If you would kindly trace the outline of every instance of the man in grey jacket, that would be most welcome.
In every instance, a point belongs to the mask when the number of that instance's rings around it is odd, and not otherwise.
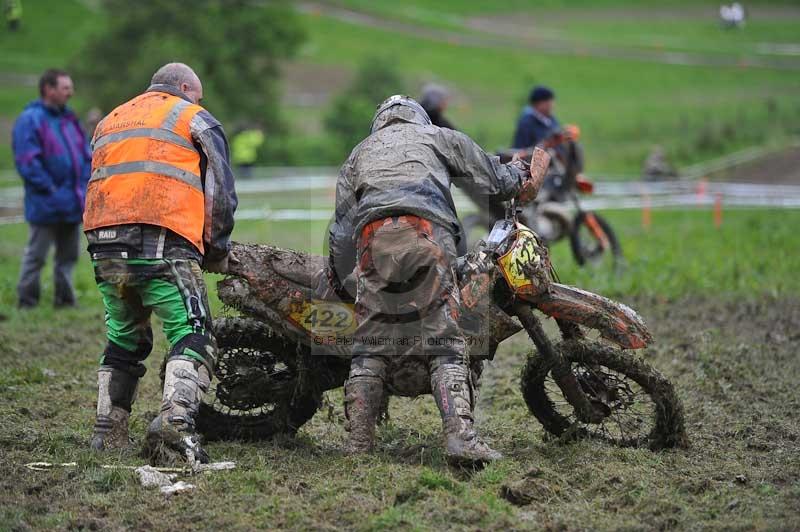
[[[375,428],[383,398],[387,373],[401,367],[409,356],[422,354],[427,361],[432,390],[442,417],[448,458],[457,462],[486,462],[502,456],[480,440],[473,427],[474,389],[466,357],[464,336],[457,323],[460,299],[454,267],[460,235],[458,218],[450,192],[451,183],[486,198],[509,199],[522,193],[534,195],[542,181],[532,179],[522,163],[501,164],[498,158],[487,154],[465,134],[432,125],[424,109],[409,96],[392,96],[379,107],[372,122],[371,134],[353,150],[342,168],[337,183],[335,220],[330,232],[329,277],[332,285],[342,293],[345,279],[355,269],[358,325],[350,373],[345,389],[345,403],[349,429],[348,452],[367,452],[373,448]]]

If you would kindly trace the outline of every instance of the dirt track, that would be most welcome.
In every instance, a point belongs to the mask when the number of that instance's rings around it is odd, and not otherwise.
[[[800,184],[800,147],[795,147],[772,153],[756,160],[737,165],[730,168],[713,173],[710,177],[714,180],[721,181],[781,184]]]
[[[556,34],[549,35],[541,34],[531,36],[527,26],[508,22],[508,15],[505,20],[491,17],[470,19],[466,27],[473,32],[445,30],[428,27],[323,3],[303,2],[298,8],[304,12],[317,15],[321,14],[351,24],[397,32],[453,45],[522,49],[556,54],[633,60],[667,64],[725,67],[739,67],[743,66],[787,70],[800,70],[800,62],[796,58],[728,55],[691,52],[672,52],[646,49],[627,46],[575,43]]]

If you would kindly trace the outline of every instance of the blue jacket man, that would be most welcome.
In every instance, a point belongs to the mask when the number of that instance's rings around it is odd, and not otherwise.
[[[551,89],[543,86],[537,86],[531,92],[529,98],[529,105],[524,108],[522,113],[519,117],[512,145],[513,149],[528,149],[539,144],[560,129],[560,124],[553,114],[553,107],[555,95]]]
[[[19,307],[32,307],[38,304],[40,291],[40,274],[50,247],[55,244],[54,284],[55,288],[54,302],[57,307],[75,305],[75,298],[72,283],[72,274],[79,255],[80,229],[86,190],[91,168],[91,154],[86,136],[79,124],[76,115],[65,105],[73,93],[73,82],[65,71],[52,69],[45,72],[39,81],[41,99],[30,103],[21,114],[14,125],[12,145],[17,170],[24,182],[25,196],[25,216],[29,226],[29,238],[23,257],[19,282],[17,287]]]

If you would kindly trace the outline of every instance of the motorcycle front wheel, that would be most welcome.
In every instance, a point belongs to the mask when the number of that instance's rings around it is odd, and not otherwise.
[[[309,385],[299,386],[299,359],[306,348],[272,331],[266,324],[253,319],[235,317],[214,320],[214,332],[218,347],[218,357],[213,382],[200,407],[196,422],[198,431],[208,440],[244,439],[249,440],[265,439],[280,434],[292,435],[314,415],[321,403],[323,390]]]
[[[620,243],[615,233],[608,222],[598,214],[594,212],[581,211],[576,215],[570,235],[571,248],[577,264],[581,266],[601,261],[607,254],[611,255],[615,265],[619,264],[622,258],[622,251]]]
[[[687,446],[688,442],[684,425],[683,407],[670,381],[654,368],[630,352],[603,343],[583,340],[566,340],[556,346],[566,361],[570,363],[580,385],[594,407],[605,415],[600,423],[585,423],[576,419],[572,406],[568,403],[550,374],[551,368],[541,355],[530,356],[522,373],[521,386],[524,399],[530,411],[550,434],[564,438],[591,437],[624,447],[648,447],[653,450]]]

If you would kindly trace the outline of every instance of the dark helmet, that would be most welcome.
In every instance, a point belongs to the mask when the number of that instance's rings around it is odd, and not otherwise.
[[[385,100],[377,109],[372,121],[371,128],[371,134],[395,122],[401,121],[423,125],[430,125],[431,121],[427,113],[419,103],[410,97],[403,95],[393,95]]]

